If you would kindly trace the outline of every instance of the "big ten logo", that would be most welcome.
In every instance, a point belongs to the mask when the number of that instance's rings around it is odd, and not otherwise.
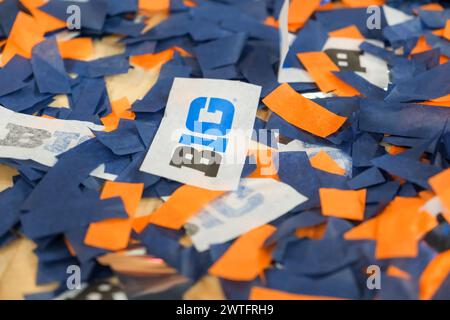
[[[179,137],[178,141],[181,145],[174,150],[170,165],[178,168],[187,167],[201,172],[208,177],[216,177],[218,173],[223,157],[228,147],[230,131],[232,127],[235,111],[235,106],[229,101],[224,99],[216,98],[199,97],[193,100],[190,105],[185,127],[180,134],[176,133]]]
[[[79,133],[56,131],[53,134],[47,130],[29,127],[24,126],[12,123],[8,123],[5,127],[8,131],[4,139],[0,139],[0,146],[32,149],[40,147],[44,145],[43,149],[55,154],[60,154],[67,150],[73,142],[79,144],[91,138],[90,136],[81,136]]]
[[[342,71],[346,70],[356,72],[361,72],[366,73],[366,68],[361,65],[361,61],[362,51],[358,50],[354,50],[338,49],[331,48],[324,51],[330,58]]]

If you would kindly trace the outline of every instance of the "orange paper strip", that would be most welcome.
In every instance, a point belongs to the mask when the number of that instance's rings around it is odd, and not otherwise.
[[[443,213],[448,221],[450,221],[450,169],[446,169],[433,177],[429,179],[429,183],[434,191],[440,199],[445,212]]]
[[[285,82],[263,99],[263,103],[274,112],[288,122],[304,130],[323,138],[327,137],[335,132],[343,125],[347,118],[339,116],[316,103],[306,98],[299,94],[287,84]]]
[[[104,249],[109,250],[120,250],[125,249],[128,245],[129,240],[131,232],[131,228],[132,222],[128,219],[108,219],[106,220],[90,224],[84,240],[85,244],[90,246]]]
[[[117,182],[107,181],[104,186],[100,199],[107,199],[115,197],[119,197],[122,199],[126,211],[130,217],[133,217],[137,209],[143,193],[144,187],[144,183],[131,183]]]
[[[314,296],[298,294],[290,293],[283,291],[272,289],[260,287],[252,287],[249,298],[251,300],[342,300],[338,298],[328,297]]]
[[[398,197],[391,202],[377,218],[378,222],[377,231],[376,259],[380,259],[416,257],[418,253],[418,243],[427,232],[434,228],[437,224],[436,218],[425,212],[421,212],[420,209],[424,204],[424,200],[417,198],[406,198]]]
[[[92,56],[94,52],[93,42],[91,38],[77,38],[65,41],[58,42],[58,47],[62,58],[67,59],[84,60]]]
[[[156,67],[169,61],[173,58],[174,53],[174,49],[167,49],[167,50],[157,53],[148,54],[135,56],[130,57],[130,61],[131,63],[142,67],[147,69],[151,69]]]
[[[322,213],[325,216],[331,216],[340,218],[360,221],[364,219],[364,215],[366,198],[366,189],[356,191],[352,190],[343,190],[327,188],[320,188],[319,190]]]
[[[170,0],[139,0],[138,3],[138,8],[146,11],[150,13],[155,13],[168,11],[170,8]]]
[[[204,189],[188,185],[184,185],[176,190],[167,201],[152,214],[148,216],[148,222],[154,224],[171,229],[180,229],[191,217],[197,213],[208,203],[224,194],[224,191],[216,191]]]
[[[444,31],[443,37],[448,40],[450,40],[450,18],[448,21],[447,19],[446,25]]]
[[[90,224],[84,240],[85,245],[111,250],[118,250],[125,249],[128,244],[132,228],[132,221],[131,219],[135,214],[142,196],[144,185],[143,183],[123,183],[107,181],[104,186],[100,199],[106,199],[120,197],[124,204],[125,209],[130,218],[130,219],[121,218],[109,219]]]
[[[296,55],[320,89],[321,91],[326,93],[331,92],[338,96],[349,97],[359,95],[358,91],[337,77],[332,72],[340,70],[326,53],[322,52],[309,52],[305,53],[299,53]]]
[[[20,11],[17,15],[2,55],[2,65],[6,64],[14,55],[18,54],[26,58],[31,59],[32,49],[35,45],[44,40],[44,32],[33,17]]]
[[[276,230],[276,228],[270,225],[265,225],[248,232],[237,239],[221,257],[221,258],[214,263],[209,270],[209,273],[215,276],[230,280],[239,281],[250,281],[256,278],[270,263],[271,258],[268,249],[263,247],[265,240],[273,234]]]
[[[352,25],[347,27],[333,31],[328,33],[329,37],[336,37],[347,38],[363,40],[365,39],[364,37],[359,30],[355,25]]]
[[[376,6],[380,6],[384,4],[386,2],[383,0],[342,0],[343,3],[348,6],[353,8],[362,7],[368,7],[374,5]]]
[[[332,174],[341,175],[345,175],[346,170],[342,168],[329,154],[322,150],[319,152],[314,156],[310,158],[311,165],[315,168]]]
[[[446,279],[450,272],[450,250],[448,250],[436,256],[428,265],[425,269],[421,276],[419,280],[419,296],[421,300],[426,300],[432,299],[435,294],[438,290],[441,285]]]
[[[293,24],[295,30],[303,26],[310,17],[319,6],[321,1],[319,0],[292,0],[289,7],[288,20],[288,24],[292,26]]]
[[[407,272],[399,268],[392,265],[388,267],[387,272],[386,272],[388,276],[400,278],[407,281],[411,280],[411,275]]]

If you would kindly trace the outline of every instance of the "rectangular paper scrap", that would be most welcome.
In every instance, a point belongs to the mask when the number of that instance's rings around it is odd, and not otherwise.
[[[56,156],[72,148],[85,141],[94,137],[91,130],[101,131],[104,127],[88,122],[69,120],[49,119],[35,116],[17,113],[0,106],[0,157],[22,160],[32,160],[47,166],[53,166],[57,161]]]
[[[213,190],[233,190],[237,188],[245,161],[260,95],[261,87],[237,81],[175,78],[167,104],[164,118],[147,155],[141,167],[142,171],[202,188]]]
[[[241,180],[238,190],[227,194],[222,197],[217,199],[209,204],[198,214],[189,220],[185,227],[190,234],[193,242],[197,250],[202,251],[207,250],[210,245],[223,243],[233,239],[255,228],[259,227],[276,219],[308,199],[302,195],[288,185],[272,179],[248,178]],[[276,201],[282,199],[284,201]]]

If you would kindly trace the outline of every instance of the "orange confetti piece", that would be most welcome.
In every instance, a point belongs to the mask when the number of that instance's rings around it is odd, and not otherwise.
[[[323,223],[316,226],[302,228],[298,228],[295,233],[296,236],[300,238],[307,238],[311,239],[318,240],[322,239],[326,231],[327,225],[326,223]]]
[[[275,28],[279,28],[279,24],[277,20],[272,16],[269,16],[265,19],[264,24],[270,26],[271,26]]]
[[[344,234],[344,239],[349,240],[376,240],[377,238],[377,233],[378,221],[376,218],[367,221],[355,227],[348,231]]]
[[[270,265],[271,258],[269,250],[263,247],[265,240],[273,234],[276,230],[276,228],[270,225],[265,225],[248,232],[237,239],[221,257],[210,267],[209,272],[211,274],[225,279],[237,281],[250,281],[254,279],[266,268]]]
[[[188,7],[196,7],[197,5],[198,4],[194,1],[190,0],[183,0],[183,4]]]
[[[108,219],[90,224],[84,240],[85,245],[111,250],[120,250],[126,248],[130,239],[130,236],[132,228],[132,219],[120,218],[116,218],[112,219]],[[120,197],[124,204],[125,209],[129,217],[132,218],[136,212],[143,193],[144,185],[143,183],[123,183],[107,181],[100,197],[102,199],[107,199],[116,197]]]
[[[315,168],[332,174],[341,175],[345,175],[345,169],[340,166],[339,165],[329,154],[324,151],[320,151],[314,156],[310,158],[311,165]]]
[[[395,277],[408,281],[411,280],[411,275],[407,272],[395,266],[392,266],[392,265],[388,267],[387,272],[386,272],[388,276]]]
[[[450,272],[450,250],[448,250],[436,256],[428,265],[425,269],[421,276],[419,280],[419,295],[420,299],[425,300],[429,300],[433,298],[433,297],[447,277]]]
[[[256,159],[256,164],[257,168],[248,178],[271,178],[275,180],[279,180],[278,173],[278,155],[275,150],[271,148],[263,146],[259,144],[256,149],[249,149],[248,154]]]
[[[342,300],[342,299],[330,297],[314,296],[308,295],[296,294],[278,290],[260,287],[252,287],[249,298],[251,300]]]
[[[398,197],[392,202],[391,202],[379,217],[379,223],[377,231],[376,259],[386,259],[398,257],[416,257],[418,253],[418,242],[422,239],[424,235],[437,226],[436,218],[425,212],[421,212],[420,209],[425,202],[419,198],[404,198]]]
[[[169,61],[173,58],[174,53],[174,49],[169,49],[159,53],[155,53],[135,56],[130,57],[130,62],[133,64],[137,65],[146,69],[151,69],[163,64]]]
[[[445,29],[435,29],[437,30],[433,30],[432,33],[433,34],[437,36],[443,37],[444,35]]]
[[[120,250],[125,249],[128,245],[132,228],[132,222],[128,219],[109,219],[102,221],[90,224],[84,240],[85,244],[90,246],[104,249],[109,250]]]
[[[65,41],[58,42],[58,47],[62,58],[66,59],[85,60],[93,55],[94,51],[93,42],[91,38],[77,38]]]
[[[208,203],[219,197],[225,193],[224,191],[216,191],[204,189],[188,185],[184,185],[176,190],[167,201],[152,214],[147,217],[147,222],[171,229],[180,229],[191,217],[197,213]],[[142,229],[141,225],[138,229]]]
[[[387,152],[392,155],[397,155],[402,153],[408,150],[410,148],[403,147],[392,145],[391,146],[387,146],[386,149]]]
[[[368,7],[373,5],[378,6],[380,6],[384,4],[386,2],[383,0],[343,0],[342,2],[346,5],[353,8],[362,7]]]
[[[316,103],[306,98],[299,94],[287,84],[285,82],[263,99],[263,103],[274,112],[288,122],[304,130],[323,138],[327,137],[335,132],[343,125],[347,118],[339,116]]]
[[[22,12],[19,12],[14,23],[2,55],[2,65],[6,64],[11,59],[17,54],[29,59],[31,58],[32,53],[32,49],[35,45],[44,40],[44,33],[40,26],[36,22],[34,18],[29,15]]]
[[[167,12],[170,8],[170,0],[139,0],[138,3],[138,8],[142,10],[144,10],[150,13]]]
[[[380,215],[359,225],[345,233],[344,238],[347,240],[376,240],[376,259],[405,258],[409,258],[416,257],[418,253],[418,242],[422,239],[424,235],[437,226],[438,222],[434,216],[420,210],[426,200],[419,198],[407,198],[397,197],[386,207]]]
[[[420,36],[416,44],[416,45],[411,52],[411,56],[412,55],[428,51],[432,49],[432,48],[426,41],[425,36]]]
[[[43,0],[20,0],[24,7],[28,9],[36,21],[36,22],[41,28],[44,33],[51,32],[56,30],[66,28],[66,22],[55,17],[39,9],[40,6],[44,5],[47,2]]]
[[[444,208],[445,212],[442,212],[447,220],[450,221],[450,169],[447,169],[429,179],[429,183],[434,191],[441,201],[442,205]]]
[[[131,112],[130,110],[132,106],[128,99],[129,98],[124,97],[123,98],[111,102],[111,107],[114,114],[119,117],[123,119],[135,120],[135,116],[134,112]]]
[[[290,28],[291,31],[295,31],[302,27],[320,5],[321,0],[292,0],[289,7],[288,19],[288,23],[293,29]]]
[[[113,113],[111,113],[106,116],[101,118],[100,119],[105,128],[104,131],[106,132],[110,132],[116,130],[119,124],[120,120],[120,118],[116,115]]]
[[[366,189],[356,191],[352,190],[343,190],[328,188],[320,188],[319,190],[322,213],[325,216],[331,216],[340,218],[360,221],[364,219],[364,215],[366,198]]]
[[[130,217],[133,217],[138,207],[144,188],[144,183],[131,183],[117,182],[107,181],[102,191],[101,198],[102,200],[111,198],[115,197],[119,197],[122,199],[126,211]]]
[[[364,40],[365,38],[361,33],[358,28],[354,25],[352,25],[347,27],[330,32],[328,33],[329,37],[336,37],[347,38]]]
[[[441,4],[435,3],[429,3],[431,4],[426,4],[419,7],[420,10],[435,11],[443,11],[444,9]]]
[[[322,92],[326,93],[331,92],[338,96],[349,97],[359,95],[358,91],[337,77],[332,72],[340,70],[326,53],[322,52],[309,52],[305,53],[299,53],[296,55]]]
[[[57,118],[44,114],[40,117],[47,119],[57,119]]]
[[[100,119],[102,123],[105,127],[105,132],[110,132],[116,130],[120,122],[120,119],[134,120],[136,116],[134,112],[130,111],[131,105],[128,99],[126,97],[112,102],[111,103],[112,112],[106,116]]]
[[[445,39],[450,40],[450,19],[448,20],[447,20],[443,35],[443,36]]]

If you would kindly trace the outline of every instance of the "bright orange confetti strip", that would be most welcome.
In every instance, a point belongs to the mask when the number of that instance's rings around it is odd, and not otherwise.
[[[276,230],[276,228],[270,225],[265,225],[250,231],[238,238],[220,258],[210,267],[209,272],[212,275],[220,277],[225,279],[237,281],[250,281],[256,278],[263,270],[269,266],[271,261],[270,250],[263,247],[265,240],[273,234]]]
[[[167,12],[170,8],[170,0],[139,0],[138,3],[138,8],[142,10],[144,10],[150,13]]]
[[[322,150],[319,152],[314,156],[310,158],[310,162],[312,166],[313,167],[320,170],[333,174],[340,175],[345,175],[346,170],[339,165],[329,154]]]
[[[147,222],[171,229],[180,229],[191,217],[197,213],[208,203],[221,196],[226,192],[222,191],[216,191],[204,189],[188,185],[183,185],[182,187],[178,188],[162,206],[149,216],[144,216]],[[135,225],[135,229],[139,229],[138,233],[146,225],[145,223],[139,226]]]
[[[29,59],[31,58],[32,52],[32,48],[37,44],[44,40],[44,32],[32,16],[29,15],[22,12],[19,12],[14,23],[4,49],[2,57],[2,65],[6,64],[10,60],[17,54]]]
[[[120,197],[124,204],[125,209],[129,217],[128,219],[124,218],[120,218],[108,219],[90,224],[84,240],[85,245],[111,250],[120,250],[126,248],[130,239],[130,236],[132,228],[133,218],[136,212],[143,193],[144,187],[144,183],[123,183],[107,181],[104,187],[101,195],[101,199],[107,199],[116,197]]]
[[[134,56],[130,57],[130,62],[133,64],[137,65],[146,69],[151,69],[161,65],[169,61],[173,58],[174,54],[174,49],[169,49],[158,53],[154,53],[142,55]]]
[[[326,53],[322,52],[309,52],[305,53],[298,53],[297,56],[300,61],[313,79],[322,92],[326,93],[331,92],[338,96],[349,97],[360,95],[358,91],[340,79],[331,72],[340,71],[340,70]]]
[[[292,0],[290,3],[288,17],[288,22],[290,31],[295,31],[302,27],[308,20],[314,12],[320,5],[321,0]]]
[[[252,287],[249,298],[251,300],[342,300],[344,299],[330,297],[314,296],[308,295],[296,294],[278,290],[268,288],[258,287]]]
[[[263,103],[270,109],[288,122],[306,131],[323,138],[327,137],[337,131],[345,122],[347,118],[339,116],[316,103],[306,98],[299,94],[286,83],[281,85],[263,99]]]
[[[355,39],[364,40],[365,38],[361,33],[358,28],[354,25],[352,25],[347,27],[333,31],[328,33],[329,37],[333,37],[348,38]]]
[[[319,190],[322,213],[325,216],[331,216],[340,218],[360,221],[364,219],[364,215],[366,198],[366,189],[356,191],[352,190],[343,190],[328,188],[320,188]]]
[[[62,58],[66,59],[85,60],[93,55],[94,51],[93,42],[91,38],[76,38],[71,40],[63,41],[58,41],[58,47]]]

